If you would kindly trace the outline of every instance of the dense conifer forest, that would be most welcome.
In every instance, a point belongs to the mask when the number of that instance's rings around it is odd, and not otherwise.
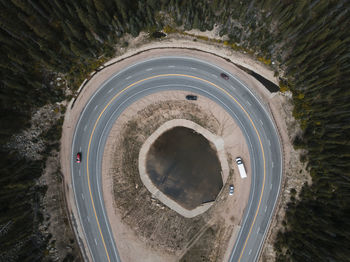
[[[214,25],[220,26],[220,35],[227,35],[231,43],[251,51],[258,57],[277,62],[274,66],[286,72],[281,79],[281,88],[292,91],[295,108],[293,114],[300,121],[303,134],[295,139],[295,147],[304,149],[306,153],[303,159],[307,164],[312,177],[312,185],[305,185],[298,198],[294,197],[289,205],[285,220],[285,229],[279,232],[276,244],[277,261],[350,261],[350,87],[350,2],[346,0],[306,0],[300,1],[278,0],[253,0],[249,1],[235,0],[85,0],[78,1],[56,0],[0,0],[0,144],[5,145],[12,135],[28,127],[31,113],[38,107],[65,99],[62,88],[50,86],[51,79],[59,73],[63,74],[72,88],[76,88],[91,70],[114,54],[114,47],[126,33],[136,36],[142,31],[153,33],[167,27],[188,29],[212,30]],[[35,186],[35,181],[41,174],[44,162],[25,159],[2,145],[0,153],[0,261],[39,261],[44,259],[47,240],[39,233],[40,213],[38,198],[46,189]]]

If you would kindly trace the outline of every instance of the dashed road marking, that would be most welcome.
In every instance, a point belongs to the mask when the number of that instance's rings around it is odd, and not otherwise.
[[[97,241],[95,237],[94,240],[97,247]]]
[[[146,69],[146,71],[150,71],[154,69],[153,68],[150,68]]]
[[[260,227],[257,229],[257,235],[259,233]]]
[[[86,131],[87,125],[84,126],[84,131]]]
[[[112,92],[113,89],[111,89],[107,92],[108,95],[111,91]]]
[[[131,76],[129,76],[125,79],[127,80],[131,78]]]
[[[264,213],[265,212],[267,211],[267,206],[266,205]]]
[[[96,105],[93,110],[94,112],[98,107],[98,105]]]
[[[168,68],[174,68],[176,66],[172,65],[169,65]]]
[[[82,199],[85,200],[84,196],[85,195],[81,194]]]
[[[272,169],[274,166],[274,162],[272,162]]]
[[[271,143],[269,139],[267,139],[269,146],[271,146]]]
[[[262,126],[263,124],[263,123],[261,119],[259,119],[259,120],[261,124]]]
[[[249,253],[249,257],[251,255],[252,251],[252,249],[250,249]]]
[[[250,107],[251,105],[251,104],[248,100],[247,103]]]
[[[270,190],[272,190],[272,184],[270,184]]]
[[[126,87],[113,97],[105,107],[102,111],[94,125],[91,133],[87,150],[86,167],[87,165],[87,179],[90,196],[91,201],[94,213],[98,227],[101,237],[102,243],[104,247],[107,257],[108,261],[110,261],[109,255],[100,225],[92,195],[91,185],[89,171],[89,154],[91,142],[97,125],[100,118],[107,108],[121,93],[135,85],[144,81],[156,78],[167,76],[183,76],[196,79],[200,79],[204,82],[208,83],[224,92],[235,101],[246,114],[256,132],[260,145],[262,152],[262,156],[264,165],[263,174],[263,181],[262,188],[257,208],[247,236],[246,238],[238,261],[240,260],[244,252],[246,246],[253,227],[256,220],[262,199],[265,183],[266,170],[265,165],[266,162],[264,154],[264,149],[261,140],[260,135],[255,126],[249,114],[239,102],[232,96],[226,91],[218,86],[207,80],[198,77],[181,74],[162,74],[164,75],[159,75],[146,78],[135,82]]]
[[[213,77],[218,78],[218,76],[214,74],[211,74]]]
[[[197,68],[191,67],[192,70],[197,70]]]

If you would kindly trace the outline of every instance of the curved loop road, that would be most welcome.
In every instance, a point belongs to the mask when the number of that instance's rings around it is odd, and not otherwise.
[[[116,120],[127,107],[142,97],[161,91],[176,90],[183,90],[207,97],[223,107],[232,117],[240,127],[247,141],[251,162],[251,173],[252,179],[248,205],[245,210],[239,233],[230,257],[230,261],[256,261],[269,226],[273,210],[279,193],[282,173],[282,158],[279,139],[272,119],[259,101],[247,87],[238,79],[229,73],[225,72],[230,77],[228,81],[220,77],[223,70],[216,66],[194,58],[168,56],[142,61],[119,72],[105,82],[91,98],[82,112],[75,130],[72,145],[71,167],[74,193],[79,216],[92,257],[94,261],[120,261],[119,257],[104,205],[101,184],[101,167],[104,148],[109,132]],[[77,164],[74,160],[77,151],[82,152],[82,164]]]

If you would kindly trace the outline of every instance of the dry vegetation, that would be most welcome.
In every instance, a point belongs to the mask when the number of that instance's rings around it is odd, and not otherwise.
[[[280,204],[276,206],[275,217],[272,221],[269,234],[265,243],[261,258],[262,261],[275,261],[276,254],[273,245],[275,243],[278,231],[283,228],[287,204],[291,199],[296,197],[297,193],[300,192],[302,185],[306,182],[310,182],[310,176],[306,169],[306,164],[301,162],[300,159],[304,152],[301,150],[297,150],[292,146],[292,142],[294,139],[301,131],[299,124],[292,115],[293,105],[289,94],[285,93],[284,95],[275,96],[273,99],[275,104],[282,108],[279,112],[280,116],[285,121],[279,121],[279,125],[287,135],[289,141],[283,141],[285,150],[284,155],[284,175],[281,187],[281,191],[279,200]]]
[[[138,172],[138,159],[139,151],[143,143],[156,129],[167,121],[180,118],[190,120],[205,127],[215,134],[221,129],[219,123],[211,114],[205,113],[195,104],[181,101],[167,101],[165,102],[152,104],[143,109],[124,126],[122,133],[115,145],[115,159],[113,172],[114,184],[114,199],[116,207],[121,214],[123,221],[133,229],[140,239],[147,243],[150,248],[157,248],[182,257],[183,261],[193,261],[194,256],[198,258],[198,252],[206,251],[204,256],[212,261],[221,260],[225,249],[217,247],[225,247],[234,227],[226,224],[215,211],[227,198],[227,194],[218,195],[219,200],[208,212],[191,219],[183,217],[152,197],[150,193],[143,185]]]
[[[54,151],[46,162],[46,167],[39,181],[39,183],[47,186],[47,190],[42,202],[44,206],[43,211],[43,222],[41,228],[40,228],[43,233],[49,236],[48,250],[48,254],[43,261],[81,261],[80,256],[80,252],[76,243],[74,234],[69,221],[68,215],[66,211],[66,206],[62,180],[62,174],[60,173],[60,169],[58,153]]]

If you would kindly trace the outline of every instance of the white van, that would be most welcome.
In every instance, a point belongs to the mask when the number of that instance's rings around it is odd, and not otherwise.
[[[236,160],[237,165],[240,173],[240,175],[242,179],[247,177],[247,175],[242,159],[239,157],[237,157]]]

